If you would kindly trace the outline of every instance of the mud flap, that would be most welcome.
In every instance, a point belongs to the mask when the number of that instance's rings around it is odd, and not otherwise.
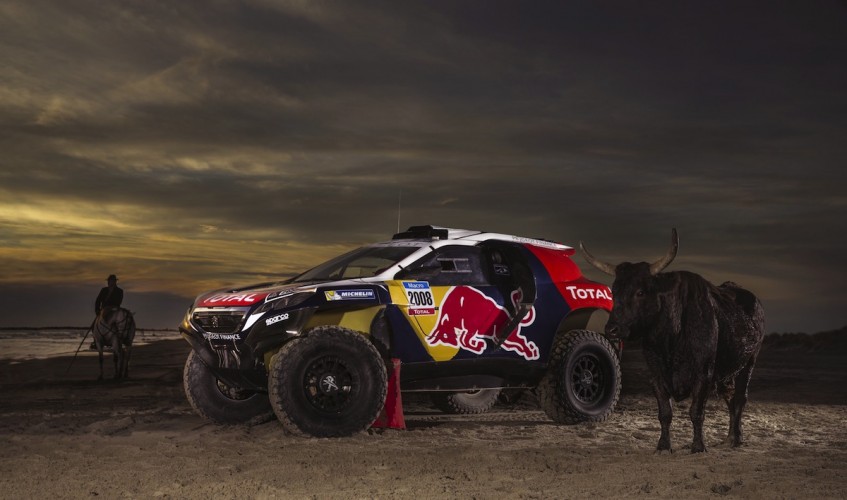
[[[388,384],[386,398],[383,408],[377,418],[371,426],[371,428],[384,428],[405,430],[406,428],[403,412],[400,385],[400,373],[401,361],[396,358],[391,358],[392,368],[388,378]]]

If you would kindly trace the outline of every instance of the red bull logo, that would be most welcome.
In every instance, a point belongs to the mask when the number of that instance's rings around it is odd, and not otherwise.
[[[508,311],[492,299],[473,287],[460,286],[451,288],[445,296],[439,308],[439,314],[435,326],[425,339],[430,346],[443,345],[460,348],[480,355],[486,348],[486,339],[502,339],[502,329],[507,327],[510,317]],[[539,359],[540,352],[536,344],[521,334],[521,329],[532,324],[535,318],[534,306],[517,327],[499,345],[505,350],[516,353],[528,360]],[[510,298],[516,306],[522,298],[519,291],[514,291]]]

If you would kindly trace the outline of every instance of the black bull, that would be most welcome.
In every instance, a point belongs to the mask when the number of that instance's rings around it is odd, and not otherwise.
[[[729,281],[716,287],[697,274],[683,271],[660,273],[675,257],[678,247],[678,238],[675,228],[672,233],[672,245],[666,256],[653,264],[625,262],[615,266],[597,260],[579,243],[585,257],[593,266],[615,277],[612,289],[614,304],[606,329],[607,335],[622,339],[642,339],[643,352],[651,374],[651,382],[657,400],[661,434],[656,451],[671,451],[670,428],[672,417],[671,398],[678,401],[691,397],[690,417],[694,432],[691,452],[704,452],[703,429],[706,402],[713,388],[726,400],[730,416],[728,440],[733,448],[742,444],[742,414],[747,401],[750,378],[763,339],[764,315],[761,303],[752,293]]]

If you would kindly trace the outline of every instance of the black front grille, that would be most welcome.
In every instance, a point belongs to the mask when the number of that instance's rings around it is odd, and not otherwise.
[[[195,312],[193,316],[193,321],[207,333],[229,334],[238,332],[241,326],[244,316],[241,312],[224,311],[218,312],[211,311],[209,312]]]

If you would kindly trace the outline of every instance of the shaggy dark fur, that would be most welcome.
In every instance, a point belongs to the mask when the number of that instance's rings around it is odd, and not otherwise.
[[[706,449],[703,440],[703,425],[706,401],[713,388],[725,399],[730,413],[729,442],[733,448],[742,444],[742,415],[747,399],[749,381],[763,339],[764,315],[761,304],[752,293],[731,282],[716,287],[697,274],[683,271],[651,274],[650,263],[626,263],[615,266],[615,280],[612,288],[614,304],[606,329],[607,335],[623,339],[642,339],[644,355],[650,369],[652,386],[657,400],[661,434],[656,451],[671,451],[670,428],[672,417],[671,397],[677,401],[691,397],[690,417],[695,431],[691,452],[702,452]]]

